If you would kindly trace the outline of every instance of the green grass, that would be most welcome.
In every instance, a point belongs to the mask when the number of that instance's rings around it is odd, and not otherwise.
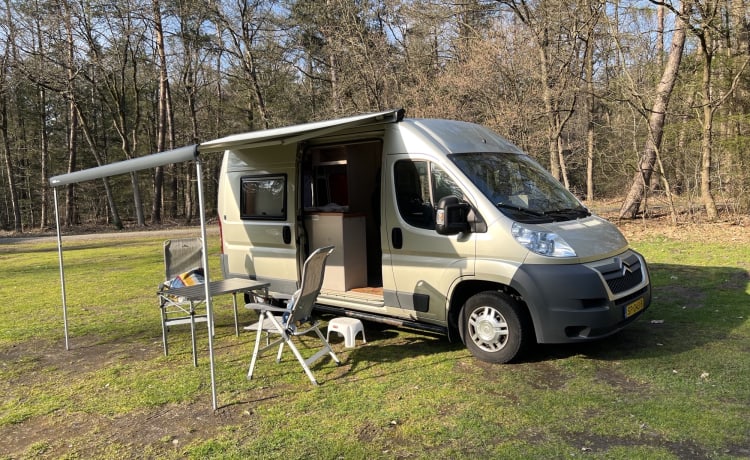
[[[206,329],[199,329],[200,363],[196,369],[191,364],[189,331],[177,329],[170,334],[170,356],[163,356],[155,288],[162,276],[161,238],[126,238],[64,242],[71,350],[64,350],[57,250],[54,243],[22,243],[0,246],[2,324],[0,333],[0,458],[331,458],[596,458],[619,459],[741,458],[750,457],[750,326],[748,322],[750,246],[730,242],[694,243],[656,237],[631,242],[649,259],[655,296],[651,308],[625,331],[605,340],[587,344],[537,347],[525,363],[493,366],[476,360],[461,346],[421,333],[366,323],[368,345],[346,350],[340,340],[333,344],[343,363],[339,368],[327,359],[313,368],[322,385],[313,388],[291,355],[277,365],[270,354],[261,359],[252,382],[245,378],[253,334],[234,335],[229,298],[217,298],[216,373],[220,410],[211,412]],[[218,273],[217,242],[212,240],[212,268]],[[252,314],[241,311],[243,323],[252,321]]]

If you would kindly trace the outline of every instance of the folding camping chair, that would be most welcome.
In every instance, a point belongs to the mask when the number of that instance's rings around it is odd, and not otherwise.
[[[202,274],[202,242],[200,238],[187,238],[181,239],[166,240],[163,245],[165,273],[165,281],[160,288],[159,301],[161,314],[164,354],[168,356],[168,331],[170,326],[186,324],[190,324],[194,365],[197,366],[195,323],[208,321],[207,313],[197,314],[196,307],[206,302],[194,302],[178,297],[160,293],[172,288],[203,283]]]
[[[340,361],[319,329],[320,321],[310,317],[322,285],[326,259],[335,250],[333,246],[316,249],[304,263],[302,273],[302,281],[300,287],[293,295],[286,308],[262,303],[249,303],[245,307],[258,311],[259,321],[252,326],[250,330],[256,330],[255,346],[247,376],[248,380],[252,378],[257,359],[264,351],[279,343],[277,362],[280,362],[284,344],[288,345],[313,384],[317,386],[317,382],[309,367],[328,353],[338,366]],[[293,342],[294,338],[311,333],[315,333],[322,343],[322,347],[313,355],[305,360]],[[279,338],[271,342],[267,336],[265,345],[261,347],[261,336],[264,332],[268,334],[279,334]]]

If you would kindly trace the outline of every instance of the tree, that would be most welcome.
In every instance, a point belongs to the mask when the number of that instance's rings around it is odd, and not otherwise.
[[[750,163],[747,145],[750,105],[748,61],[750,42],[746,0],[695,0],[695,7],[680,13],[677,2],[658,0],[645,4],[633,1],[597,2],[590,0],[476,0],[437,2],[430,0],[253,0],[233,2],[190,0],[6,0],[0,3],[0,96],[0,219],[5,229],[47,226],[49,175],[135,157],[233,133],[389,108],[406,107],[408,116],[462,119],[488,125],[539,159],[576,193],[585,184],[586,197],[622,198],[622,189],[632,192],[622,214],[630,218],[643,209],[648,190],[660,187],[671,197],[670,183],[688,199],[703,203],[710,214],[712,197],[745,211],[749,207]],[[144,201],[150,204],[151,223],[168,217],[190,221],[196,208],[193,169],[180,165],[130,176],[130,187],[119,178],[63,189],[65,222],[71,226],[105,216],[117,227],[126,219],[145,226]],[[219,158],[204,157],[207,212],[215,200]],[[682,41],[670,23],[677,13],[690,28]],[[153,187],[138,187],[146,179]]]
[[[496,0],[502,4],[508,6],[515,15],[531,32],[537,49],[537,59],[542,85],[543,99],[547,121],[547,134],[550,170],[553,176],[562,180],[566,187],[570,187],[564,156],[565,148],[563,138],[563,131],[573,115],[577,102],[578,90],[577,85],[580,80],[585,44],[578,38],[584,35],[588,25],[595,21],[598,15],[595,10],[579,8],[577,4],[570,5],[564,0],[547,1],[507,0]]]
[[[10,1],[6,0],[6,28],[3,34],[4,38],[2,60],[0,64],[0,133],[2,145],[2,156],[4,164],[4,171],[6,178],[13,219],[13,230],[19,234],[23,229],[14,164],[10,139],[8,116],[8,96],[11,91],[9,85],[11,78],[9,74],[11,67],[11,61],[15,40],[15,33],[12,18]]]
[[[160,152],[165,150],[174,148],[174,125],[167,63],[160,0],[152,0],[152,5],[154,29],[154,35],[159,73],[159,78],[157,120],[157,134],[156,151]],[[154,172],[151,223],[160,224],[161,220],[164,173],[163,167],[159,165]],[[176,184],[174,184],[170,191],[172,205],[176,206]],[[170,209],[172,217],[176,214],[176,207]]]
[[[178,132],[185,143],[194,144],[206,138],[213,138],[234,132],[234,123],[222,114],[225,109],[223,69],[224,64],[222,40],[223,35],[216,7],[201,0],[179,0],[172,3],[170,12],[177,24],[170,43],[173,53],[177,57],[169,65],[175,80],[170,87],[175,100],[173,112],[177,122],[182,122],[182,129]],[[191,222],[197,210],[197,191],[195,187],[195,168],[188,164],[177,164],[173,166],[170,186],[182,200],[181,210],[186,222]],[[209,179],[218,175],[214,168],[219,165],[215,156],[203,157]],[[215,181],[206,180],[208,194]],[[180,215],[180,208],[175,207],[176,215]],[[207,210],[212,205],[209,200]]]
[[[8,81],[8,73],[13,35],[7,34],[8,41],[3,44],[3,51],[2,62],[0,62],[0,98],[0,136],[2,136],[2,155],[5,166],[4,171],[7,179],[8,191],[11,203],[13,218],[13,227],[15,232],[19,233],[23,230],[16,178],[14,168],[8,123],[8,97],[9,89],[7,85]]]
[[[671,69],[675,43],[685,42],[684,31],[689,30],[698,40],[702,66],[700,87],[702,120],[700,156],[700,195],[709,221],[717,218],[718,212],[712,190],[712,169],[714,144],[713,139],[713,123],[715,113],[733,92],[741,75],[748,65],[748,58],[742,64],[732,80],[730,88],[721,96],[716,96],[717,91],[713,83],[713,64],[715,52],[720,43],[722,14],[724,10],[716,0],[696,1],[684,1],[679,9],[672,4],[655,0],[651,1],[661,7],[665,7],[675,14],[678,26],[673,39],[672,52],[666,67],[649,123],[649,139],[640,166],[627,197],[620,211],[620,217],[634,217],[639,209],[641,197],[645,194],[655,164],[658,158],[667,106],[677,75],[677,68]]]
[[[684,21],[688,22],[690,31],[698,38],[700,53],[702,60],[701,91],[702,127],[701,158],[701,198],[709,220],[714,220],[719,216],[712,188],[712,165],[714,153],[713,130],[715,113],[724,103],[734,90],[741,75],[748,66],[750,58],[746,58],[734,77],[730,88],[721,95],[721,91],[714,85],[714,71],[713,64],[716,50],[721,46],[721,39],[723,35],[722,17],[726,11],[723,3],[716,0],[697,0],[693,5],[694,9],[680,12]],[[673,5],[665,5],[674,10]],[[685,14],[691,12],[695,14]]]
[[[81,109],[77,102],[76,109],[80,122],[80,126],[84,136],[89,146],[90,150],[98,166],[105,164],[98,150],[97,145],[86,115]],[[111,222],[114,228],[119,230],[123,228],[122,221],[120,217],[117,204],[114,198],[114,194],[111,187],[109,178],[105,177],[102,180],[109,209],[111,218]]]
[[[65,67],[67,76],[64,90],[67,101],[68,126],[67,131],[67,152],[68,160],[67,169],[68,173],[75,171],[77,159],[79,120],[75,104],[76,86],[76,68],[75,55],[76,43],[75,43],[72,5],[65,0],[58,0],[58,6],[63,15],[63,19],[65,38],[64,44],[65,48]],[[68,184],[66,188],[65,217],[65,225],[69,227],[78,223],[75,201],[75,184]]]
[[[260,121],[259,126],[262,130],[269,128],[271,124],[269,110],[266,104],[265,94],[259,71],[259,61],[260,43],[263,38],[262,33],[269,22],[274,1],[269,5],[260,0],[239,3],[236,10],[230,12],[225,10],[217,2],[217,18],[219,18],[221,29],[226,33],[229,47],[226,51],[232,57],[234,65],[241,71],[241,77],[234,80],[238,83],[247,81],[254,105],[247,107],[248,123],[251,127],[255,125],[255,115],[259,115]]]
[[[657,159],[658,152],[661,147],[664,128],[669,103],[677,78],[686,38],[686,28],[679,14],[675,20],[675,27],[668,59],[662,73],[662,77],[657,85],[655,98],[650,110],[642,100],[639,111],[648,118],[648,133],[639,164],[627,195],[619,211],[619,218],[635,218],[640,208],[643,199],[648,189]],[[682,11],[686,10],[689,6],[688,0],[682,3]]]
[[[137,156],[139,138],[138,133],[141,123],[141,94],[139,69],[143,59],[142,47],[144,36],[142,26],[137,23],[135,13],[129,9],[121,9],[119,4],[107,6],[115,11],[105,18],[110,31],[109,35],[99,35],[89,34],[86,38],[92,57],[92,65],[101,77],[97,81],[95,88],[108,110],[115,130],[119,138],[121,151],[128,160]],[[137,173],[130,173],[134,208],[137,225],[141,227],[146,226],[139,181]],[[99,42],[99,37],[109,40],[106,47]]]

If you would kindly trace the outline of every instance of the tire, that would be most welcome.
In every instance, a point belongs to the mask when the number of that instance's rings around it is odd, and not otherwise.
[[[531,339],[531,323],[526,312],[518,303],[508,296],[502,293],[494,291],[487,291],[475,295],[468,299],[463,308],[460,325],[464,342],[468,350],[479,360],[492,363],[507,363],[519,358]]]

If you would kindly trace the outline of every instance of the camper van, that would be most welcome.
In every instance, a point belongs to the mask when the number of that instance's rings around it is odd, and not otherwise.
[[[316,248],[333,245],[336,249],[329,258],[317,307],[319,311],[438,333],[462,342],[478,360],[499,363],[510,362],[534,343],[570,343],[606,337],[624,328],[648,308],[652,296],[645,258],[631,248],[615,226],[594,215],[526,153],[502,137],[480,125],[460,121],[405,118],[403,109],[230,136],[202,144],[201,151],[225,151],[219,179],[218,208],[223,252],[228,272],[269,282],[273,293],[290,294],[296,289],[303,261]]]

